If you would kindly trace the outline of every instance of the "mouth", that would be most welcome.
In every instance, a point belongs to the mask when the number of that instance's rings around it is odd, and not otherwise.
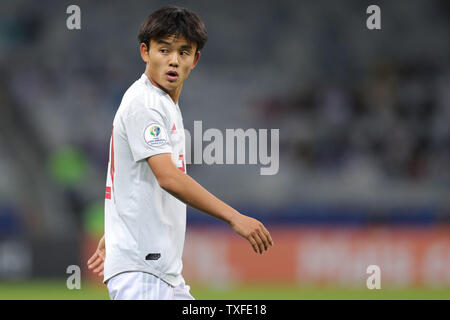
[[[178,78],[178,73],[176,71],[172,70],[171,70],[166,73],[167,77],[167,79],[171,82],[176,81]]]

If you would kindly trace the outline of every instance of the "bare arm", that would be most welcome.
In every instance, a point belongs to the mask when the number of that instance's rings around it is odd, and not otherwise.
[[[181,201],[194,208],[228,223],[234,231],[248,240],[253,247],[254,251],[261,254],[271,246],[273,242],[269,233],[262,223],[257,220],[240,213],[210,193],[192,178],[179,170],[172,161],[170,153],[156,155],[149,158],[147,160],[161,188],[168,192]]]

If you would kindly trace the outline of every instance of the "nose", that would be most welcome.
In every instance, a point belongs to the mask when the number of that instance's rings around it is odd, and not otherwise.
[[[178,67],[179,64],[178,59],[178,53],[174,52],[170,57],[169,65],[172,67]]]

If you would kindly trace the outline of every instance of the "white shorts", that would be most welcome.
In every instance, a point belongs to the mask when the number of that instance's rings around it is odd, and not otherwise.
[[[184,281],[176,287],[170,285],[159,278],[149,273],[143,272],[136,272],[134,271],[121,273],[108,280],[107,286],[111,300],[195,300],[190,293],[190,286],[186,285]]]

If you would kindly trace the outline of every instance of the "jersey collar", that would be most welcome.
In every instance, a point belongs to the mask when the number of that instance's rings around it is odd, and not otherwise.
[[[143,73],[141,77],[142,80],[152,88],[162,95],[169,99],[174,105],[178,106],[178,102],[176,105],[173,101],[169,95],[163,90],[156,86],[149,80],[148,76],[144,73]]]

